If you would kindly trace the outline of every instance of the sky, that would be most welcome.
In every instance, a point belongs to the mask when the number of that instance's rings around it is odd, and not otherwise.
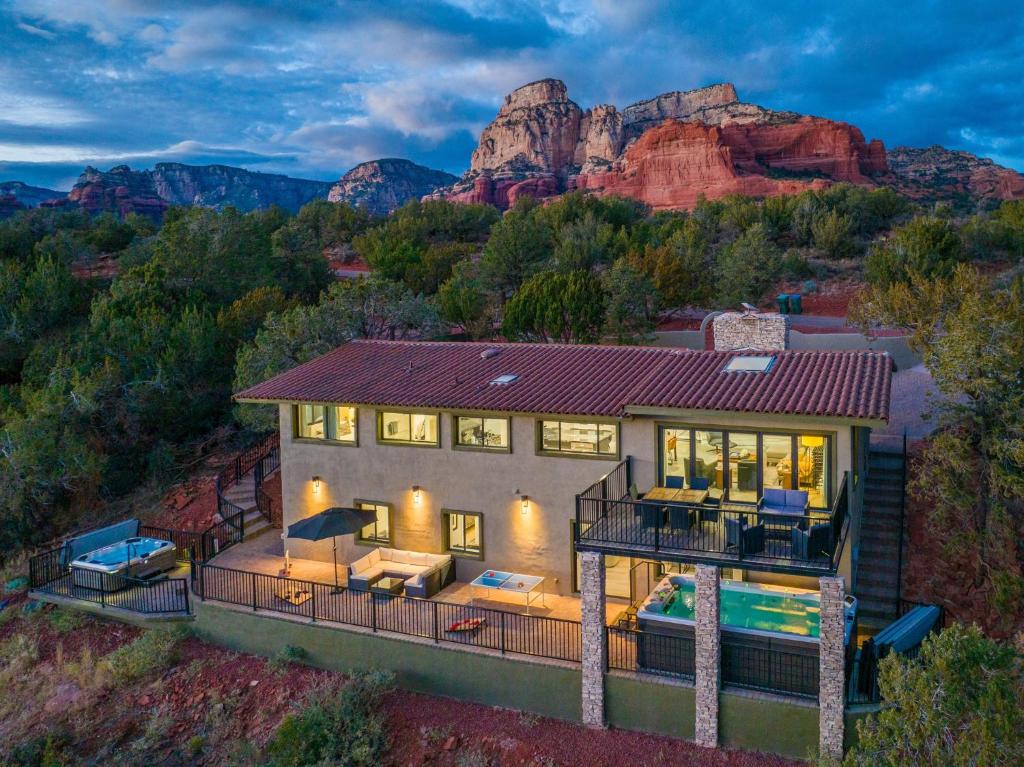
[[[463,173],[483,127],[493,118],[506,92],[544,76],[565,80],[571,98],[585,108],[601,103],[625,105],[661,93],[727,81],[735,83],[741,100],[851,122],[887,146],[939,144],[976,153],[1024,172],[1024,13],[1019,2],[802,2],[739,0],[672,2],[628,0],[400,0],[380,2],[117,0],[0,0],[0,178],[67,190],[85,165],[149,167],[158,162],[219,163],[313,179],[334,180],[357,163],[381,157],[402,157],[454,173]]]

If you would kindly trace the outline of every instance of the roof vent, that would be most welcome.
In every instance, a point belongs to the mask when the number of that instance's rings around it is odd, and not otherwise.
[[[486,360],[495,357],[499,355],[501,350],[496,348],[488,348],[480,353],[480,358]]]
[[[519,376],[516,374],[504,374],[492,379],[489,383],[492,385],[507,385],[512,383],[517,380]]]
[[[770,356],[763,356],[743,355],[734,357],[728,362],[723,371],[724,372],[743,372],[766,373],[770,371],[776,359],[774,355]]]

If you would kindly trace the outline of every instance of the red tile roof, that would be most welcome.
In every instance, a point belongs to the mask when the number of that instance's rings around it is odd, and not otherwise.
[[[873,420],[888,420],[891,360],[885,352],[857,351],[775,351],[776,361],[768,373],[723,372],[730,358],[750,353],[703,351],[658,347],[375,341],[352,341],[316,359],[236,394],[236,400],[264,402],[319,402],[402,407],[607,416],[622,416],[630,406],[834,417]],[[489,383],[503,373],[519,376],[513,383],[502,385]]]

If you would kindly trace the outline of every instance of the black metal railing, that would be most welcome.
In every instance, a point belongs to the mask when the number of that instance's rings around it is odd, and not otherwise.
[[[660,634],[637,629],[609,625],[606,629],[607,645],[607,664],[609,670],[619,670],[668,676],[693,680],[695,673],[695,643],[692,636]]]
[[[261,464],[273,453],[277,454],[277,460],[279,466],[279,448],[280,438],[278,432],[269,435],[240,453],[218,473],[215,479],[215,487],[218,503],[218,511],[222,517],[232,516],[245,510],[224,497],[224,492],[239,481],[244,476]],[[264,476],[271,472],[266,470]]]
[[[252,609],[299,616],[315,621],[325,621],[432,640],[436,643],[451,643],[488,649],[510,654],[526,655],[578,663],[581,658],[581,624],[576,621],[514,613],[468,605],[334,587],[330,584],[226,568],[206,563],[195,563],[194,591],[201,599],[223,602]],[[468,630],[457,630],[479,620],[479,625]]]
[[[180,563],[187,563],[194,559],[203,559],[205,550],[204,532],[196,531],[184,531],[150,525],[141,525],[139,529],[139,536],[149,537],[171,541],[175,546],[176,560]]]
[[[188,579],[178,577],[145,580],[123,575],[72,568],[62,561],[64,551],[62,547],[33,556],[29,562],[29,580],[30,588],[50,595],[98,604],[102,607],[114,607],[142,614],[190,614]]]
[[[845,472],[830,510],[811,510],[799,517],[759,510],[755,504],[693,504],[653,501],[630,498],[628,460],[576,497],[576,548],[593,547],[609,553],[629,553],[642,556],[658,554],[672,555],[685,561],[704,562],[733,566],[745,560],[750,565],[795,572],[832,573],[838,566],[848,529],[849,481]],[[827,523],[829,528],[814,529],[814,535],[809,538],[806,551],[796,551],[793,543],[794,527],[803,532]]]
[[[723,633],[721,645],[721,678],[723,686],[731,686],[772,692],[817,699],[819,691],[819,674],[820,660],[817,652],[801,653],[777,647],[768,647]]]

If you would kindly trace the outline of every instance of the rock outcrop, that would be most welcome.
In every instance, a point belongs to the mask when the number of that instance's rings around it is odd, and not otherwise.
[[[1024,174],[998,165],[991,160],[962,151],[950,150],[936,145],[926,148],[897,147],[886,153],[891,176],[888,181],[906,195],[919,199],[952,201],[964,197],[983,200],[1011,200],[1024,199]]]
[[[376,215],[384,215],[400,207],[411,199],[419,199],[430,194],[439,188],[452,185],[458,178],[448,173],[428,168],[403,159],[385,158],[360,164],[350,170],[330,189],[327,199],[333,202],[344,202],[361,207]]]
[[[261,173],[223,165],[193,166],[177,163],[159,163],[151,170],[134,171],[126,165],[117,166],[106,172],[87,166],[65,199],[43,203],[43,205],[77,207],[95,213],[108,211],[124,216],[134,212],[158,220],[167,208],[173,205],[222,208],[230,205],[244,212],[276,205],[294,213],[310,200],[326,198],[331,186],[329,182],[296,179],[281,175]]]
[[[0,220],[5,219],[28,208],[22,203],[12,194],[0,195]]]
[[[884,146],[876,140],[867,143],[859,129],[846,123],[772,110],[739,101],[735,88],[728,82],[694,90],[668,93],[630,105],[621,111],[611,105],[600,105],[585,111],[569,99],[563,82],[548,79],[526,85],[508,94],[494,121],[484,129],[467,174],[455,184],[437,194],[462,202],[483,202],[506,208],[520,195],[548,196],[576,188],[607,194],[627,194],[658,208],[691,207],[701,195],[711,198],[739,192],[755,195],[780,194],[842,181],[868,185],[887,170]]]
[[[26,208],[36,207],[45,201],[64,198],[68,193],[41,187],[32,186],[20,181],[0,182],[0,198],[11,197]]]

